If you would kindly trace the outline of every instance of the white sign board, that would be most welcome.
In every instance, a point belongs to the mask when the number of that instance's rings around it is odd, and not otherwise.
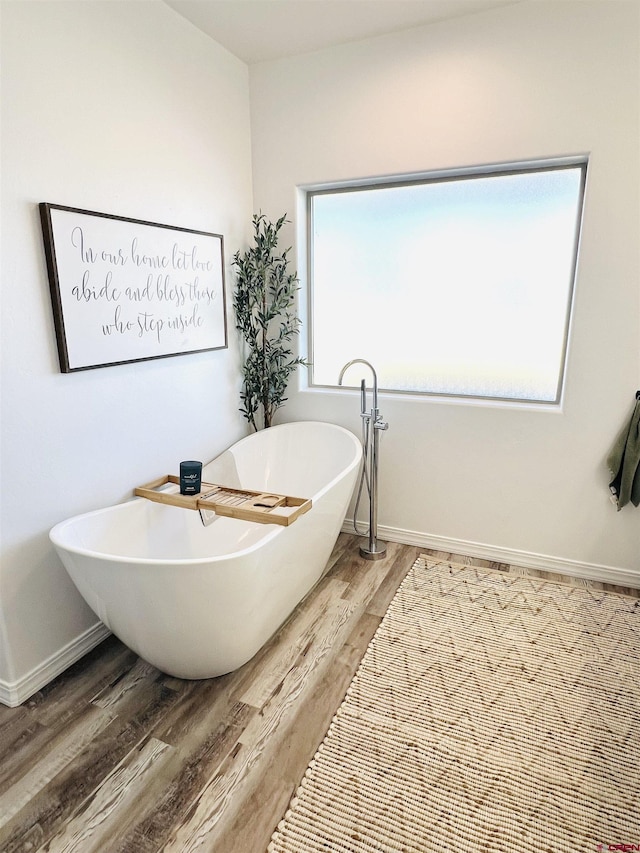
[[[41,203],[40,208],[61,371],[67,372],[227,347],[226,309],[223,260],[223,239],[221,235],[124,218],[45,203]]]

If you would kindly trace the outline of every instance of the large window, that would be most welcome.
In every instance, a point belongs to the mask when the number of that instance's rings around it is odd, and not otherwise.
[[[379,387],[386,390],[558,403],[562,387],[587,161],[574,161],[442,176],[422,176],[416,180],[316,188],[308,191],[311,383],[335,387],[341,367],[352,358],[366,358],[377,368]]]

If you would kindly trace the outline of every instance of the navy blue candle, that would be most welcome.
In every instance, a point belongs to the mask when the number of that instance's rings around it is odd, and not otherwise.
[[[199,494],[201,489],[202,462],[196,461],[184,461],[180,463],[180,493],[183,495],[192,495]]]

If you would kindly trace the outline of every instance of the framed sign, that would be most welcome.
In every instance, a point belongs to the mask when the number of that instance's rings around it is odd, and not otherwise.
[[[40,211],[61,372],[70,372],[227,347],[226,301],[224,277],[223,240],[221,235],[92,212],[43,202]]]

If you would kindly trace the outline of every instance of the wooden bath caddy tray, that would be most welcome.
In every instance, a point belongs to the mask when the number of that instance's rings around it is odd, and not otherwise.
[[[134,489],[135,495],[160,503],[196,510],[209,510],[219,515],[262,523],[272,523],[288,526],[312,507],[312,500],[271,493],[239,489],[202,482],[200,493],[193,496],[158,490],[169,483],[179,485],[179,476],[167,475]],[[292,509],[291,512],[278,512],[279,509]]]

